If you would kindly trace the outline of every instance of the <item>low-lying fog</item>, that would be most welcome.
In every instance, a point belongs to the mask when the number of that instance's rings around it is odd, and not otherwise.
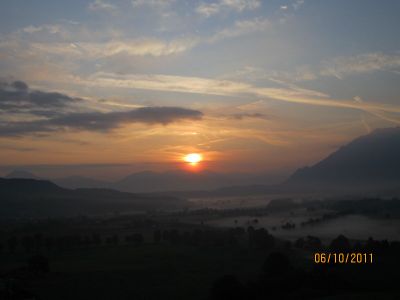
[[[353,240],[365,240],[371,237],[377,240],[400,240],[400,218],[395,218],[371,217],[366,215],[354,214],[342,215],[311,224],[301,226],[301,223],[309,221],[311,219],[321,219],[322,215],[330,211],[319,210],[311,212],[303,208],[277,212],[272,212],[265,215],[251,215],[245,212],[245,209],[251,207],[266,207],[274,197],[263,197],[210,198],[204,199],[191,199],[200,207],[205,207],[224,210],[225,209],[240,208],[244,209],[243,215],[237,216],[222,217],[218,216],[199,217],[193,218],[192,222],[196,223],[201,222],[205,225],[216,227],[241,227],[246,228],[250,226],[257,228],[263,227],[269,231],[275,236],[294,241],[293,240],[310,235],[318,237],[323,241],[329,241],[341,234]],[[295,228],[281,228],[286,224],[295,224]]]
[[[358,240],[364,240],[372,237],[377,240],[400,240],[400,220],[396,219],[381,220],[359,215],[349,215],[317,224],[303,227],[299,226],[300,223],[308,219],[308,215],[291,216],[287,214],[273,215],[258,217],[242,216],[217,219],[204,222],[206,224],[219,227],[245,227],[252,226],[256,228],[264,227],[276,236],[290,240],[294,240],[309,235],[316,236],[323,240],[329,241],[336,237],[340,234],[344,234],[347,238]],[[292,229],[282,229],[281,226],[287,222],[296,223],[296,228]],[[257,224],[253,221],[257,219]],[[274,226],[277,229],[273,230]]]

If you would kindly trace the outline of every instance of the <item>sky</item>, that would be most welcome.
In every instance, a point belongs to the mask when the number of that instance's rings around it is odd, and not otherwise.
[[[202,1],[156,0],[80,1],[45,0],[41,1],[3,0],[0,4],[0,171],[4,173],[15,168],[32,170],[46,176],[82,175],[109,179],[144,170],[162,171],[185,168],[182,157],[189,153],[200,153],[204,160],[198,168],[219,172],[287,174],[300,167],[313,164],[356,137],[370,132],[376,128],[400,126],[400,74],[399,1],[351,0],[320,1],[316,0],[226,0]]]

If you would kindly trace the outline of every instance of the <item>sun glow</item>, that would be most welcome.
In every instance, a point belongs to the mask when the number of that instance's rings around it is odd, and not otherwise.
[[[183,158],[185,162],[189,163],[193,165],[194,165],[202,161],[203,159],[202,155],[197,153],[191,153],[189,154],[188,154]]]

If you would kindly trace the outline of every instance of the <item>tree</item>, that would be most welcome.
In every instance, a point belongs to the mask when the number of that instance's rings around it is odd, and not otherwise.
[[[235,276],[231,275],[225,275],[214,282],[211,289],[210,294],[210,298],[213,300],[237,300],[244,299],[244,290],[243,286]]]
[[[332,251],[343,252],[349,251],[351,247],[348,238],[343,235],[339,235],[337,238],[333,239],[330,245],[330,248]]]
[[[28,269],[32,272],[36,274],[44,273],[48,273],[50,270],[48,258],[42,255],[36,255],[29,258],[28,263]]]
[[[116,234],[115,233],[112,237],[112,244],[114,245],[118,245],[119,243],[119,236]]]
[[[153,235],[153,239],[155,243],[159,243],[161,240],[162,235],[160,230],[158,229],[154,231]]]
[[[96,233],[93,233],[92,236],[93,243],[97,246],[100,246],[102,244],[102,240],[100,235]]]
[[[43,247],[43,235],[40,233],[36,233],[34,236],[35,247],[38,251],[39,250]]]
[[[30,236],[24,236],[21,241],[22,246],[25,250],[27,252],[31,252],[32,250],[34,245],[34,241],[32,237]]]
[[[132,239],[136,246],[137,246],[141,245],[144,241],[144,238],[142,234],[140,233],[136,233],[132,235]]]
[[[289,272],[292,268],[291,264],[288,258],[285,254],[278,252],[272,252],[267,258],[263,265],[263,270],[266,275],[270,277],[272,277],[283,276],[289,273]]]
[[[54,245],[54,238],[52,237],[46,237],[45,240],[45,244],[47,251],[51,251],[53,249]]]
[[[16,236],[13,236],[11,237],[7,240],[8,246],[10,252],[13,253],[16,251],[16,248],[18,244],[18,240]]]

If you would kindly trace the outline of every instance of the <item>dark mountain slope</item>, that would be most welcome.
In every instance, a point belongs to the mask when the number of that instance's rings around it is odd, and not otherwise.
[[[389,184],[400,182],[400,128],[387,128],[383,129],[378,129],[367,135],[359,137],[336,151],[323,160],[311,167],[308,167],[297,170],[290,178],[287,183],[304,185],[315,184],[338,185],[363,185],[370,184],[374,185]]]
[[[29,179],[6,179],[0,178],[0,217],[48,217],[99,214],[109,214],[115,212],[128,212],[137,211],[174,209],[186,207],[189,204],[184,200],[175,197],[159,195],[147,195],[126,193],[108,189],[83,189],[71,190],[62,188],[49,181]]]
[[[13,171],[9,173],[5,176],[5,178],[10,178],[8,179],[15,178],[34,179],[41,179],[41,178],[30,172],[23,170],[13,170]]]

